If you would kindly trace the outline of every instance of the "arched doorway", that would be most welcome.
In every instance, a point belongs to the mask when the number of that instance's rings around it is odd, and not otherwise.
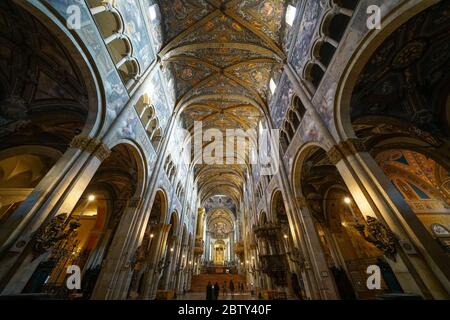
[[[389,255],[387,250],[381,251],[370,238],[368,233],[369,225],[357,206],[337,168],[333,165],[325,151],[321,147],[311,146],[303,149],[297,166],[302,169],[295,171],[302,179],[295,179],[296,192],[304,196],[306,205],[312,217],[315,230],[318,236],[326,264],[333,279],[337,290],[341,299],[374,299],[380,294],[387,292],[403,292],[395,276],[388,263],[387,259],[395,259],[394,255]],[[366,285],[368,267],[373,265],[379,266],[383,271],[383,277],[380,290],[370,290]]]
[[[152,285],[144,282],[149,278],[144,274],[147,272],[155,272],[154,268],[151,270],[147,270],[153,261],[157,259],[158,252],[156,248],[159,244],[158,241],[164,241],[159,233],[160,233],[162,229],[157,227],[165,222],[167,210],[167,202],[165,194],[162,190],[158,190],[156,193],[145,232],[141,243],[136,251],[133,263],[133,274],[131,282],[129,286],[128,297],[132,299],[143,299],[147,288]],[[151,253],[156,257],[150,257]]]
[[[137,161],[138,157],[137,152],[134,148],[126,144],[120,144],[113,148],[109,157],[101,164],[72,212],[59,214],[41,228],[38,232],[44,234],[50,228],[56,228],[60,234],[55,243],[48,249],[44,240],[35,242],[32,248],[36,258],[44,258],[24,288],[23,293],[46,293],[56,297],[67,297],[72,294],[82,295],[82,297],[88,299],[93,291],[98,277],[101,271],[102,263],[110,250],[110,246],[123,214],[130,205],[131,198],[139,191],[138,171],[141,166]],[[66,285],[67,269],[71,264],[80,268],[83,280],[81,292],[75,291],[69,291]]]
[[[273,195],[272,199],[271,210],[273,218],[279,227],[278,238],[279,245],[275,246],[277,251],[281,256],[279,260],[280,262],[279,267],[285,274],[282,276],[285,278],[284,282],[283,291],[288,296],[301,299],[305,296],[305,289],[301,274],[297,273],[302,268],[297,268],[302,266],[300,250],[294,246],[294,243],[290,227],[282,193],[279,189]]]
[[[33,201],[22,202],[37,190],[49,190],[56,177],[44,179],[49,172],[62,157],[69,147],[74,137],[93,125],[97,114],[96,102],[89,84],[91,78],[85,74],[87,66],[80,61],[74,62],[78,58],[63,45],[55,33],[19,6],[10,1],[3,1],[0,5],[3,21],[0,33],[0,44],[6,54],[0,55],[0,151],[2,177],[0,183],[0,247],[2,251],[9,249],[30,218],[25,213],[30,211]]]
[[[176,248],[178,228],[178,217],[177,212],[172,212],[170,219],[170,225],[171,225],[167,240],[167,245],[164,251],[164,258],[162,266],[159,280],[158,285],[158,290],[165,290],[169,287],[169,282],[173,276],[170,269],[176,256]]]
[[[450,7],[448,2],[440,1],[412,17],[397,28],[382,42],[377,44],[377,48],[366,55],[370,59],[351,77],[357,81],[348,90],[347,103],[342,103],[348,108],[347,113],[348,123],[342,127],[351,135],[358,138],[358,144],[372,155],[364,160],[382,183],[386,195],[396,206],[392,215],[405,223],[390,224],[396,233],[407,239],[402,251],[408,253],[402,260],[408,259],[419,276],[414,276],[403,282],[407,285],[417,286],[414,290],[429,298],[440,298],[448,296],[448,255],[450,238],[447,231],[450,227],[445,225],[448,203],[442,192],[438,192],[429,179],[431,172],[437,163],[445,174],[450,168],[449,146],[448,142],[450,137],[448,98],[450,86],[450,79],[446,71],[450,63],[448,51],[450,21],[446,15]],[[438,236],[431,229],[438,230]],[[397,168],[398,172],[392,172],[393,168]]]

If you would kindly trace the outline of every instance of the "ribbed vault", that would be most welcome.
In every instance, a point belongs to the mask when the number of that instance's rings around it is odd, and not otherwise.
[[[163,37],[163,46],[158,55],[162,65],[170,70],[174,77],[176,96],[175,111],[179,113],[189,131],[193,131],[195,121],[201,121],[203,130],[212,128],[221,130],[225,136],[226,129],[256,129],[260,120],[266,118],[268,111],[269,82],[273,73],[285,59],[281,44],[283,31],[282,24],[286,8],[285,0],[234,0],[230,1],[208,0],[175,0],[173,1],[159,1],[162,19]],[[215,194],[224,194],[239,203],[245,173],[249,168],[248,156],[232,165],[198,165],[194,154],[195,171],[200,193],[203,200]]]

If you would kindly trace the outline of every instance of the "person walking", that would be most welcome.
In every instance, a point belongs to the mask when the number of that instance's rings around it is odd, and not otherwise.
[[[214,286],[214,300],[218,300],[219,295],[220,291],[220,287],[217,281]]]
[[[211,282],[209,281],[206,288],[206,300],[213,300],[213,287]]]

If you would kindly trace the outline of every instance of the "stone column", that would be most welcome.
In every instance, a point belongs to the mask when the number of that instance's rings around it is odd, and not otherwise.
[[[210,246],[211,248],[210,241],[210,232],[208,231],[206,231],[205,248],[205,262],[208,262],[210,259]]]
[[[234,232],[232,232],[230,238],[230,258],[229,260],[233,263],[235,261],[234,244]]]
[[[204,220],[205,210],[204,208],[199,208],[198,211],[197,223],[196,234],[196,238],[202,238],[203,236],[203,225]]]
[[[319,289],[321,293],[321,297],[325,297],[329,299],[338,299],[339,297],[332,275],[329,270],[316,228],[305,198],[297,198],[297,202],[300,209],[300,213],[302,217],[303,227],[307,235],[306,240],[310,251],[315,253],[310,255],[310,262],[312,266],[305,265],[305,272],[311,272],[311,268],[316,269],[319,276],[317,278],[319,282]]]
[[[180,251],[179,260],[177,267],[177,276],[174,289],[177,294],[181,293],[183,288],[182,287],[184,280],[186,272],[186,264],[187,258],[186,251],[187,245],[183,243]]]
[[[164,258],[163,255],[167,246],[167,238],[171,225],[169,224],[160,223],[154,227],[150,230],[154,237],[150,239],[150,243],[146,255],[145,267],[143,283],[144,287],[142,292],[142,296],[141,298],[146,300],[150,299],[154,299],[156,292],[160,274],[160,268],[164,262]]]
[[[32,275],[38,265],[45,257],[34,258],[32,250],[32,236],[39,227],[60,213],[71,213],[103,160],[109,156],[110,151],[101,141],[88,137],[76,136],[72,142],[70,147],[62,157],[47,174],[31,194],[13,214],[13,221],[20,221],[19,224],[10,225],[6,223],[0,227],[0,235],[2,242],[0,264],[0,288],[3,294],[17,294],[21,292]]]
[[[358,139],[352,139],[341,143],[331,149],[328,153],[329,159],[335,164],[360,210],[365,218],[372,217],[377,225],[382,229],[385,224],[399,240],[395,248],[398,254],[397,264],[392,259],[388,259],[391,266],[396,273],[403,288],[407,291],[423,294],[426,298],[449,299],[450,295],[450,262],[443,250],[431,236],[400,194],[382,171],[370,154],[366,152],[363,144]]]
[[[178,237],[177,240],[176,244],[174,246],[173,259],[171,259],[171,261],[170,268],[167,270],[171,271],[167,274],[166,282],[165,280],[165,286],[166,290],[175,290],[176,288],[177,281],[180,270],[179,271],[180,262],[182,247],[182,242],[180,237]]]
[[[127,245],[127,239],[129,239],[135,217],[138,215],[137,211],[139,206],[140,200],[133,199],[133,201],[129,201],[129,203],[122,215],[111,244],[109,251],[104,259],[101,271],[92,295],[92,299],[126,299],[127,297],[129,283],[133,273],[130,267],[131,261],[123,261],[123,256],[130,256],[130,249]]]

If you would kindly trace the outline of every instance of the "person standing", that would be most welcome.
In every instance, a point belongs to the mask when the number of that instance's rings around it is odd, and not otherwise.
[[[223,297],[225,298],[227,293],[227,283],[225,280],[222,286],[223,293]]]
[[[211,282],[209,281],[206,288],[206,300],[213,300],[213,287]]]
[[[235,287],[233,281],[234,280],[230,280],[229,288],[230,290],[231,295],[233,296]]]
[[[214,294],[214,300],[218,300],[219,295],[220,291],[220,287],[217,281],[214,286],[214,290],[213,288]]]

